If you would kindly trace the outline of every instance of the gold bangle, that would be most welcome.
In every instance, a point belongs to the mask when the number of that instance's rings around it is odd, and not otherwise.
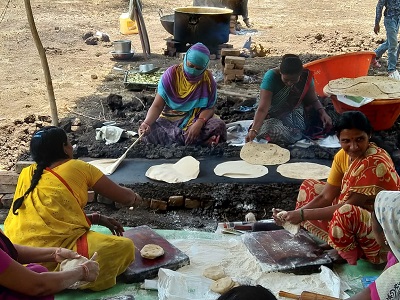
[[[248,130],[250,131],[248,132],[253,131],[257,134],[258,134],[258,131],[255,129],[252,128]]]
[[[88,267],[84,264],[80,264],[80,265],[83,269],[84,270],[84,274],[82,280],[83,281],[87,281],[87,280],[89,277],[89,272],[90,274]]]

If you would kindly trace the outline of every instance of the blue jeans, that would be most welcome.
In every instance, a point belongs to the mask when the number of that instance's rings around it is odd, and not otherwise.
[[[400,52],[400,48],[398,45],[398,40],[397,38],[399,30],[400,20],[400,16],[392,17],[388,17],[384,16],[384,24],[386,31],[386,41],[379,46],[375,51],[377,58],[380,58],[387,49],[388,53],[388,72],[392,72],[396,70],[396,66],[397,62]]]

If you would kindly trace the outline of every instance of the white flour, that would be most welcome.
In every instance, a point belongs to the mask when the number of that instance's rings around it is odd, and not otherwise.
[[[340,282],[338,277],[329,269],[324,267],[322,273],[307,275],[298,275],[275,272],[271,273],[263,273],[256,258],[250,253],[240,238],[224,238],[220,240],[196,239],[175,240],[169,241],[190,257],[191,264],[178,270],[181,273],[200,276],[207,267],[214,266],[222,266],[227,274],[240,284],[261,285],[269,289],[275,294],[278,299],[287,299],[278,296],[278,292],[282,290],[297,294],[301,294],[302,291],[309,291],[337,297],[346,297],[340,294]]]

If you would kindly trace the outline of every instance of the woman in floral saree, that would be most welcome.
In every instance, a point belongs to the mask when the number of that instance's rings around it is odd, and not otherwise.
[[[376,195],[383,190],[400,190],[400,178],[388,153],[374,144],[369,142],[372,132],[372,127],[364,114],[358,111],[350,111],[342,114],[336,128],[338,137],[342,148],[335,156],[327,182],[315,180],[305,180],[301,185],[297,200],[296,210],[287,212],[282,219],[295,224],[299,224],[316,236],[324,240],[340,254],[350,264],[356,265],[358,259],[362,258],[377,264],[384,262],[386,258],[386,252],[382,251],[372,232],[371,221],[371,214]],[[274,213],[274,218],[277,223],[283,222],[276,216],[278,209]]]

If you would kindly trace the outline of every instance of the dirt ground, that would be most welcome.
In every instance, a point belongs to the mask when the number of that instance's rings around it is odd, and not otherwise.
[[[119,33],[119,15],[128,10],[128,1],[121,0],[105,1],[96,0],[90,1],[74,0],[66,1],[32,0],[31,5],[37,28],[49,65],[61,124],[68,130],[72,119],[79,118],[82,124],[78,131],[69,135],[76,147],[76,156],[107,157],[118,157],[125,151],[129,141],[107,146],[102,142],[95,141],[95,127],[106,121],[114,120],[123,128],[136,131],[139,120],[143,119],[154,96],[154,90],[135,92],[125,89],[123,83],[124,71],[135,68],[146,61],[160,67],[166,67],[179,62],[179,58],[165,56],[166,40],[170,36],[161,25],[159,18],[160,9],[165,14],[173,14],[173,8],[191,5],[191,0],[166,1],[143,0],[143,12],[152,54],[148,60],[143,56],[139,35],[125,36]],[[305,62],[329,55],[365,50],[372,51],[384,38],[384,28],[378,36],[373,33],[376,0],[323,1],[249,0],[249,15],[254,28],[235,35],[231,33],[228,44],[240,49],[249,37],[268,51],[266,57],[247,58],[245,69],[247,80],[243,83],[224,84],[220,81],[219,89],[244,95],[257,94],[262,77],[267,69],[277,66],[282,55],[286,53],[298,53]],[[27,158],[30,135],[39,126],[48,125],[51,120],[48,97],[42,64],[29,27],[23,2],[10,0],[0,4],[0,55],[1,61],[0,76],[2,80],[0,84],[0,170],[12,170],[18,160]],[[185,154],[238,156],[238,150],[231,147],[219,146],[213,149],[166,149],[141,145],[129,153],[128,157],[164,158],[179,157]],[[234,108],[256,99],[220,94],[218,101],[218,112],[226,122],[252,118],[253,113],[237,113]],[[125,61],[115,61],[109,52],[113,50],[112,40],[130,39],[136,53],[132,59]],[[109,34],[110,42],[99,41],[97,45],[88,45],[82,37],[85,33],[98,31]],[[331,158],[333,154],[311,148],[308,152],[293,150],[291,155],[303,157]],[[216,216],[211,213],[194,217],[192,212],[189,226],[201,228],[209,226],[202,219],[216,220]],[[388,146],[392,151],[398,148],[397,127],[383,135],[388,141]],[[177,219],[187,219],[187,211],[176,217],[177,212],[170,212],[165,215],[170,218],[158,227],[168,227]],[[110,94],[121,95],[122,106],[113,110],[109,105]],[[209,65],[215,74],[221,71],[220,60],[213,60]],[[372,73],[385,74],[385,57],[381,69]],[[128,218],[124,225],[137,224]],[[87,209],[99,209],[96,205]]]

